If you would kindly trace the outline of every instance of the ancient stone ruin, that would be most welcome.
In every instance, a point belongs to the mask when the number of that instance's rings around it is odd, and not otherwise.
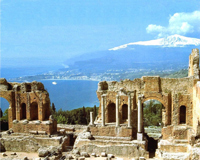
[[[7,79],[1,78],[0,81],[0,97],[2,97],[6,99],[9,103],[8,115],[9,129],[12,128],[13,132],[25,133],[29,133],[33,131],[35,131],[43,133],[51,134],[57,131],[57,124],[55,120],[51,119],[50,114],[50,101],[48,92],[45,90],[43,84],[35,81],[31,83],[10,83],[5,80]]]
[[[111,154],[116,156],[120,156],[144,159],[149,157],[150,154],[149,149],[155,145],[157,146],[155,154],[155,157],[159,159],[200,159],[200,86],[199,53],[199,49],[193,49],[189,59],[188,77],[182,78],[162,78],[158,76],[144,76],[140,78],[132,80],[127,79],[119,82],[115,81],[103,81],[98,84],[97,96],[100,103],[98,115],[95,121],[92,112],[90,114],[90,123],[88,127],[71,128],[66,126],[61,126],[57,127],[56,121],[50,115],[50,102],[48,93],[44,88],[43,84],[38,82],[26,83],[9,83],[4,79],[0,79],[0,96],[8,100],[10,104],[9,109],[9,127],[15,133],[26,133],[33,134],[33,132],[51,134],[54,138],[59,137],[56,143],[51,142],[60,146],[62,151],[66,151],[68,146],[72,145],[73,149],[72,153],[76,156],[80,155],[85,156],[99,155],[106,156],[106,154]],[[143,118],[143,106],[144,102],[151,99],[157,100],[163,104],[162,115],[162,122],[161,137],[157,139],[156,144],[148,138],[144,131]],[[0,143],[9,149],[5,139],[1,138]],[[49,146],[52,139],[48,139]],[[40,147],[45,144],[40,142]],[[35,150],[39,149],[35,146]]]
[[[189,59],[189,66],[188,77],[182,78],[162,78],[158,76],[145,76],[139,79],[130,80],[128,79],[118,82],[113,80],[109,82],[105,81],[99,82],[98,87],[97,94],[100,104],[98,118],[94,121],[91,113],[90,131],[95,140],[91,141],[79,140],[75,147],[78,147],[89,152],[96,150],[106,150],[110,153],[121,154],[127,155],[129,157],[138,157],[142,156],[147,158],[149,157],[148,148],[148,139],[144,136],[143,117],[143,103],[150,99],[158,100],[162,103],[164,107],[162,110],[162,136],[160,138],[156,152],[156,157],[160,158],[169,157],[170,153],[174,153],[172,157],[176,156],[180,159],[188,158],[193,152],[192,146],[195,146],[195,143],[200,142],[200,82],[199,78],[200,74],[199,67],[199,49],[193,49]],[[100,139],[104,139],[104,141],[100,141]]]

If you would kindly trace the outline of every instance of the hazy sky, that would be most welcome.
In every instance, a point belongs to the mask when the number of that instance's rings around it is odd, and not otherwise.
[[[60,63],[69,57],[94,51],[106,50],[116,46],[131,42],[154,39],[158,37],[163,37],[168,35],[177,34],[198,38],[200,38],[200,0],[1,0],[1,61],[2,67],[9,66],[19,65],[23,63],[36,63],[33,61],[39,59],[47,63]]]

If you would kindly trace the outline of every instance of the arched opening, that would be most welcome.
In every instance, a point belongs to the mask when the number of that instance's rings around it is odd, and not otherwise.
[[[31,103],[30,108],[30,114],[31,120],[38,120],[38,104],[36,102],[32,102],[34,103]]]
[[[127,104],[123,104],[122,107],[122,120],[124,120],[128,119],[128,105]]]
[[[0,131],[3,131],[8,130],[8,109],[10,104],[9,103],[5,98],[0,97]]]
[[[26,104],[24,103],[22,103],[20,109],[20,120],[25,119],[26,119]]]
[[[148,141],[148,145],[149,157],[151,158],[155,157],[155,152],[158,147],[158,141],[161,136],[162,116],[162,109],[164,109],[164,108],[161,102],[158,101],[153,99],[152,99],[145,101],[143,104],[143,118],[144,130],[146,137]]]
[[[114,103],[110,103],[107,108],[108,110],[108,123],[111,122],[116,122],[116,108]]]
[[[185,124],[186,122],[186,107],[185,106],[181,106],[180,109],[180,124]]]

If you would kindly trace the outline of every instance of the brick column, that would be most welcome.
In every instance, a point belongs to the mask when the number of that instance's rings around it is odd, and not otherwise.
[[[102,126],[105,126],[105,97],[103,94],[101,97],[101,112],[102,122]]]
[[[116,127],[119,127],[119,97],[120,96],[116,95]]]
[[[30,113],[30,97],[28,92],[27,94],[27,100],[26,113],[26,119],[30,120],[30,116],[31,118]]]
[[[137,139],[138,141],[142,141],[143,139],[143,133],[141,132],[143,132],[142,128],[143,126],[143,120],[142,109],[141,98],[143,97],[139,96],[138,97],[138,128]]]
[[[16,99],[15,103],[16,109],[15,107],[16,111],[16,120],[18,120],[19,122],[20,118],[20,99],[19,95],[15,92],[15,101]]]
[[[131,128],[131,95],[128,95],[128,128]]]

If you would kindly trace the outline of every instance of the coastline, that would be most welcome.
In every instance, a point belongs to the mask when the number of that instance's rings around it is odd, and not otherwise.
[[[59,80],[57,81],[61,80],[72,81],[95,81],[99,82],[103,80],[97,80],[83,79],[39,79],[42,80],[50,80],[54,81]]]

